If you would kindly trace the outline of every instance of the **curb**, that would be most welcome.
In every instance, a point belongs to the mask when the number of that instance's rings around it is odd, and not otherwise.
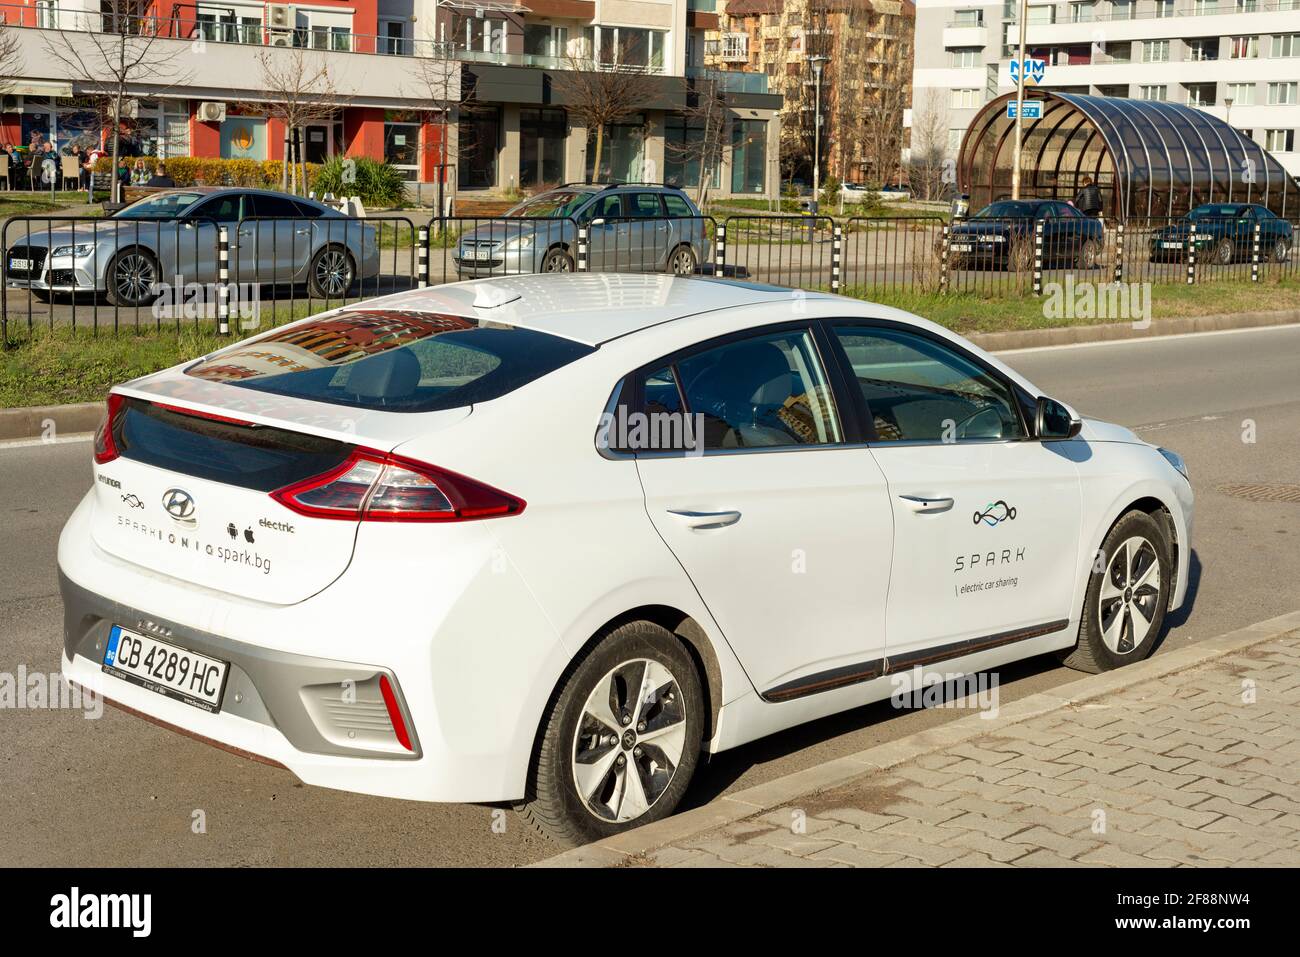
[[[969,334],[965,337],[988,352],[1087,343],[1157,338],[1174,335],[1300,324],[1300,309],[1182,317],[1154,320],[1145,328],[1136,328],[1131,322],[1058,328]]]
[[[535,867],[604,867],[624,865],[628,859],[785,805],[798,798],[843,785],[876,771],[887,769],[930,752],[963,743],[1015,724],[1205,663],[1300,628],[1300,611],[1295,611],[1110,672],[1087,676],[1050,691],[1031,695],[1000,708],[996,719],[972,714],[932,728],[718,798],[711,803],[604,840],[569,850],[531,865]]]
[[[47,434],[53,436],[96,431],[104,415],[104,402],[28,407],[0,410],[0,441],[14,439],[39,438]]]

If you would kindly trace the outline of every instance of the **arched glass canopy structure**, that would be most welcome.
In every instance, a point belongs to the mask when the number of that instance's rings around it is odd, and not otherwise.
[[[1285,217],[1300,214],[1300,189],[1275,157],[1225,122],[1197,109],[1173,103],[1034,90],[1025,97],[1042,102],[1041,118],[1022,121],[1021,198],[1072,200],[1087,176],[1101,188],[1106,215],[1121,217],[1177,217],[1206,202],[1256,202]],[[963,139],[958,161],[959,186],[970,195],[972,210],[1011,195],[1015,123],[1006,115],[1015,93],[994,98],[977,113]]]

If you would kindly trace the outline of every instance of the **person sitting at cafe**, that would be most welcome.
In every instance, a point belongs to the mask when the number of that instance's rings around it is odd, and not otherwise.
[[[148,181],[146,185],[150,187],[161,188],[174,188],[176,184],[171,176],[167,175],[164,164],[158,163],[155,168],[154,174]]]
[[[25,172],[25,165],[22,154],[15,150],[12,144],[6,142],[3,146],[3,151],[8,159],[8,174],[7,183],[9,189],[17,189],[16,180],[20,172]]]
[[[143,186],[147,184],[150,178],[150,174],[143,159],[136,159],[131,172],[130,181],[130,185],[137,186]]]

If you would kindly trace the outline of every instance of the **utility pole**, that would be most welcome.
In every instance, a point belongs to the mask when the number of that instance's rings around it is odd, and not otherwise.
[[[1025,79],[1025,56],[1028,0],[1020,0],[1019,19],[1018,70],[1013,162],[1012,175],[1012,199],[1016,200],[1020,199],[1023,108]]]
[[[814,143],[813,186],[811,209],[814,217],[818,214],[819,208],[820,184],[820,146],[822,121],[821,114],[821,82],[824,63],[828,61],[828,57],[818,55],[809,58],[815,74],[815,104]]]

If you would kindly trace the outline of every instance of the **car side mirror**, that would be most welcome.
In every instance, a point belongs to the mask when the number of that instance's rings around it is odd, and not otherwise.
[[[1080,433],[1082,426],[1082,421],[1070,408],[1058,401],[1046,396],[1040,396],[1036,402],[1035,431],[1036,437],[1043,440],[1057,440],[1072,439]]]

